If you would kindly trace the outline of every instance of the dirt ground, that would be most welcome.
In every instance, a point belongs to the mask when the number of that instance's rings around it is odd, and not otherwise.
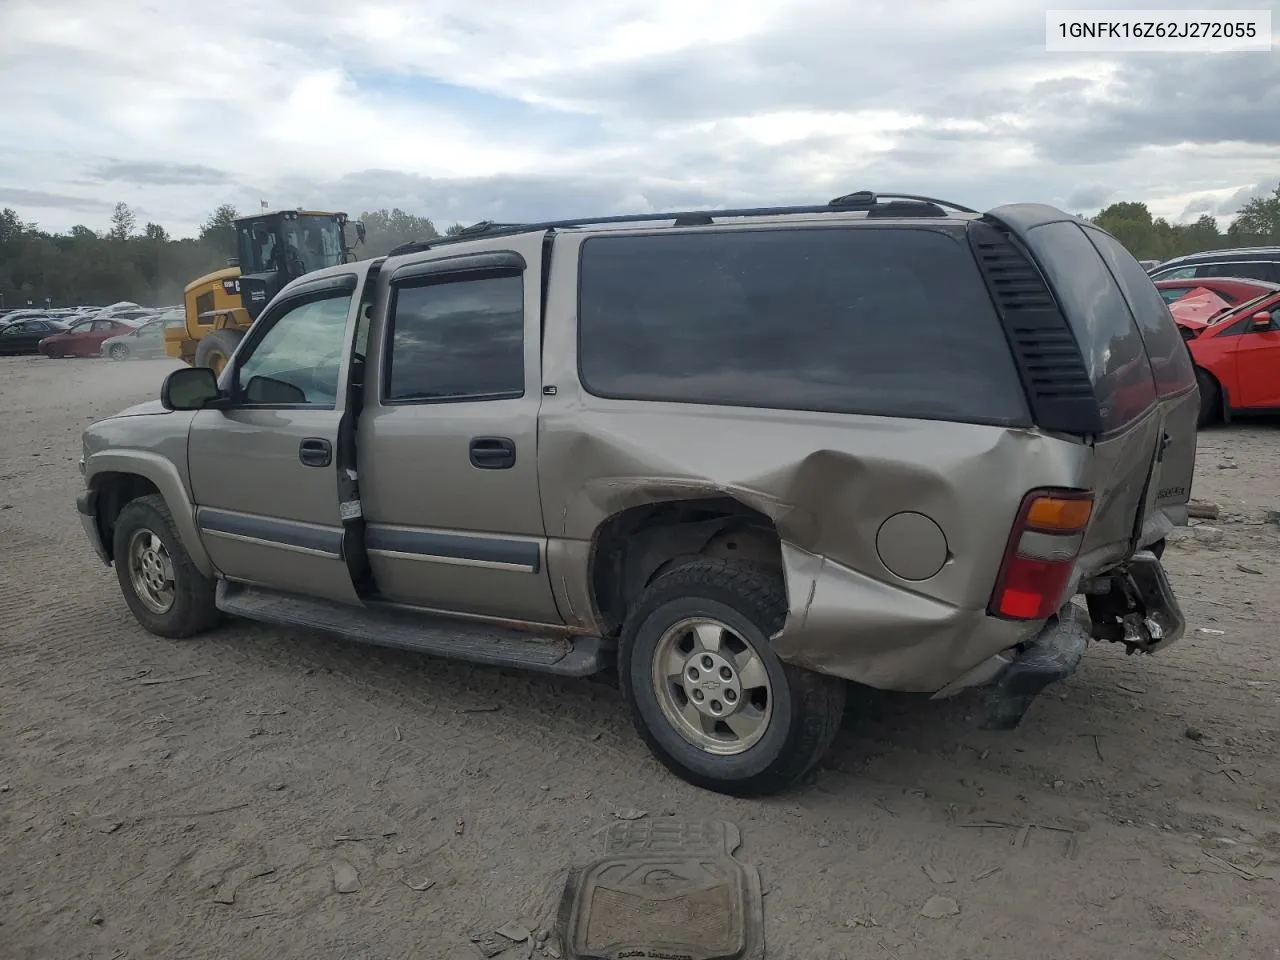
[[[1182,532],[1165,557],[1192,626],[1184,642],[1153,658],[1095,646],[1077,675],[1044,695],[1015,733],[976,732],[968,722],[974,703],[858,693],[828,762],[798,790],[765,801],[739,801],[696,790],[663,771],[634,736],[614,689],[601,682],[555,680],[450,663],[237,621],[199,640],[169,643],[142,632],[126,609],[114,577],[85,543],[74,508],[80,431],[89,421],[154,395],[172,361],[0,359],[0,959],[480,958],[469,937],[512,920],[544,929],[566,867],[598,854],[601,830],[623,813],[733,820],[742,830],[740,857],[761,867],[769,958],[1155,958],[1280,957],[1280,669],[1277,632],[1280,524],[1280,425],[1263,421],[1203,432],[1194,497],[1222,505],[1223,520]],[[954,899],[959,913],[933,920],[921,912],[932,896]],[[358,890],[336,893],[333,872],[357,872]]]

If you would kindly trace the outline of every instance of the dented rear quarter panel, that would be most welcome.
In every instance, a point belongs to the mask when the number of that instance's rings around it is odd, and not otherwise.
[[[986,608],[1022,498],[1032,488],[1048,486],[1090,487],[1098,478],[1098,464],[1087,444],[1026,429],[925,420],[607,399],[590,395],[580,384],[577,365],[577,253],[584,236],[575,233],[558,237],[551,269],[544,344],[544,383],[556,390],[543,398],[539,427],[539,482],[548,542],[548,566],[562,611],[579,627],[599,627],[591,596],[589,571],[593,538],[604,520],[630,507],[662,501],[728,496],[772,519],[780,535],[790,614],[773,645],[790,662],[882,688],[934,693],[968,669],[1036,632],[1040,625],[989,618]],[[907,581],[884,566],[876,542],[883,522],[901,512],[920,512],[936,522],[946,537],[947,557],[937,574],[923,581]]]

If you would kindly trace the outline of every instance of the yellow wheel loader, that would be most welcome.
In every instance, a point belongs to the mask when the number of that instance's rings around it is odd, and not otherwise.
[[[228,267],[199,277],[184,288],[185,325],[164,330],[165,353],[194,366],[205,366],[219,374],[249,327],[278,291],[291,280],[310,272],[356,259],[346,234],[349,227],[354,228],[357,243],[365,240],[364,224],[358,222],[350,223],[345,213],[300,210],[270,211],[234,220],[237,257],[228,260]]]

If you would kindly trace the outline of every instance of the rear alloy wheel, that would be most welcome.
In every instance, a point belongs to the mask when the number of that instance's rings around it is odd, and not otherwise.
[[[168,638],[182,638],[203,632],[217,623],[221,616],[215,605],[215,583],[196,568],[182,545],[169,510],[161,496],[154,494],[133,500],[122,509],[116,521],[113,539],[113,558],[122,593],[135,618],[150,632]]]
[[[835,737],[845,704],[845,681],[781,663],[768,642],[786,616],[785,592],[775,573],[756,565],[707,558],[684,565],[658,577],[635,602],[624,627],[619,654],[619,678],[637,730],[656,757],[671,771],[697,786],[734,796],[759,796],[784,790],[816,764]]]
[[[124,360],[128,358],[129,354],[129,348],[124,344],[118,343],[111,346],[109,350],[109,355],[112,360]]]
[[[1200,403],[1197,426],[1202,427],[1214,422],[1218,419],[1221,413],[1221,393],[1220,388],[1215,378],[1204,369],[1196,368],[1196,378],[1200,396]]]

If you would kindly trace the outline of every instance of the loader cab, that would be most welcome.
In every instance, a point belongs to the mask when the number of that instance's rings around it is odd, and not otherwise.
[[[287,283],[305,274],[343,263],[353,258],[345,236],[347,214],[304,211],[272,212],[236,220],[237,251],[240,273],[238,290],[241,300],[251,319],[256,319],[266,305]]]

